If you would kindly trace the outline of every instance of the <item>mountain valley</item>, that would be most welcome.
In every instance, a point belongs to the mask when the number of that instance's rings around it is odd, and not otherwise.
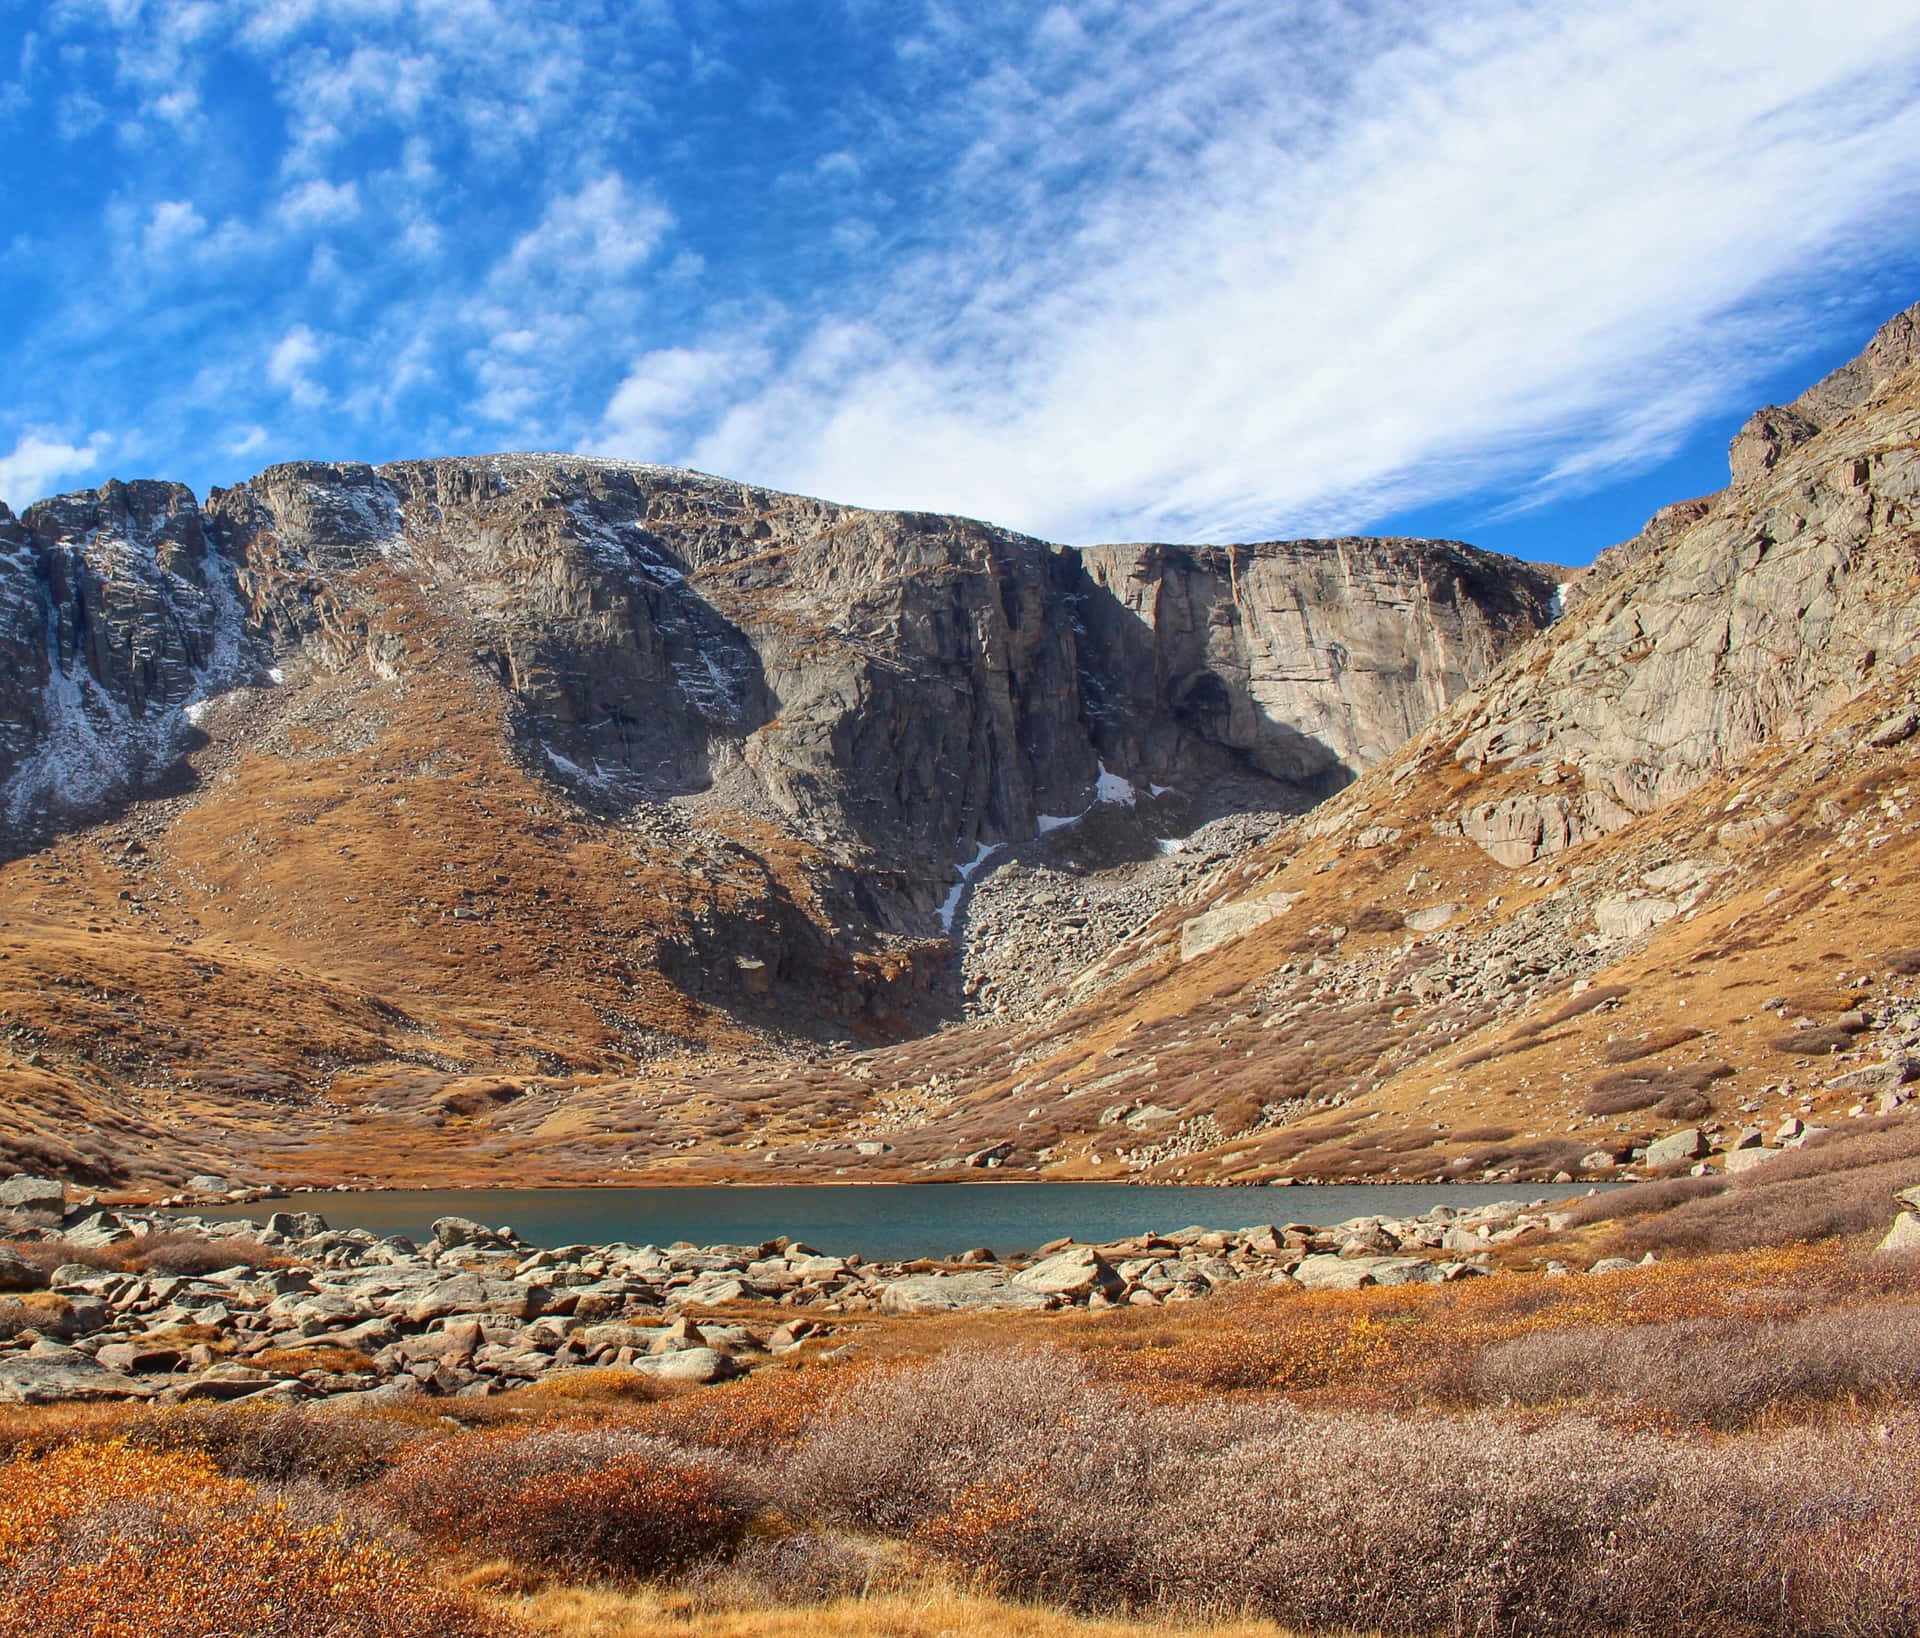
[[[150,1194],[207,1174],[243,1184],[956,1180],[984,1176],[1240,1183],[1312,1179],[1595,1178],[1746,1164],[1810,1126],[1902,1103],[1920,1072],[1920,939],[1911,930],[1920,674],[1920,364],[1913,310],[1886,324],[1859,360],[1741,431],[1724,492],[1662,510],[1642,534],[1573,576],[1440,541],[1059,547],[960,518],[854,510],[683,472],[556,455],[274,469],[201,502],[174,484],[112,484],[0,518],[0,1161]]]

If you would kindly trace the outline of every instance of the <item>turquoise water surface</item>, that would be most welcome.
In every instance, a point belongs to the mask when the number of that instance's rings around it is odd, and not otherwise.
[[[1499,1200],[1557,1199],[1586,1193],[1589,1186],[1530,1183],[1366,1185],[1224,1188],[1078,1183],[830,1186],[826,1185],[382,1191],[306,1194],[245,1206],[196,1209],[201,1216],[262,1219],[273,1210],[316,1210],[335,1228],[357,1228],[425,1240],[433,1219],[450,1214],[513,1229],[530,1242],[546,1247],[587,1243],[756,1245],[784,1234],[831,1254],[893,1260],[942,1256],[982,1245],[1005,1255],[1069,1236],[1087,1243],[1193,1225],[1223,1229],[1293,1222],[1327,1225],[1360,1215],[1415,1215],[1441,1204],[1463,1208]]]

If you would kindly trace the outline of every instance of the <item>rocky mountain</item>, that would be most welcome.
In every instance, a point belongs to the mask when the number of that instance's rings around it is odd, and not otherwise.
[[[1071,1175],[1248,1182],[1333,1177],[1613,1177],[1652,1170],[1759,1165],[1805,1129],[1901,1107],[1920,1083],[1920,939],[1915,938],[1920,726],[1920,377],[1915,308],[1888,322],[1861,357],[1786,407],[1761,410],[1733,441],[1727,489],[1668,509],[1566,589],[1567,614],[1434,717],[1409,744],[1318,809],[1259,838],[1199,831],[1186,854],[1149,868],[1084,873],[1040,865],[1041,892],[1101,933],[1063,970],[1054,935],[1018,901],[979,903],[994,955],[979,971],[973,1022],[943,1044],[951,1070],[899,1125],[894,1151],[924,1165],[1001,1137],[1005,1162]],[[868,1066],[878,1083],[925,1076],[896,1051]]]
[[[222,1173],[245,1181],[936,1180],[995,1175],[1251,1183],[1318,1178],[1585,1178],[1761,1164],[1806,1129],[1901,1106],[1920,1083],[1920,776],[1920,369],[1912,311],[1888,323],[1858,361],[1741,430],[1723,492],[1670,507],[1573,582],[1445,542],[1062,548],[961,519],[855,511],[690,474],[549,456],[276,470],[204,503],[165,485],[110,486],[5,519],[6,816],[0,956],[9,1156],[95,1178]]]
[[[570,457],[507,456],[366,466],[285,465],[201,502],[178,484],[114,483],[0,518],[0,1008],[17,1145],[41,1145],[68,1170],[195,1165],[398,1121],[382,1158],[433,1148],[449,1123],[498,1161],[494,1117],[531,1122],[563,1169],[585,1164],[554,1137],[592,1129],[645,1157],[622,1076],[646,1066],[706,1123],[659,1143],[701,1152],[753,1128],[707,1080],[719,1065],[786,1060],[805,1041],[885,1039],[928,1029],[960,994],[953,934],[976,874],[1035,848],[1107,862],[1159,858],[1158,843],[1228,814],[1301,812],[1375,764],[1551,617],[1553,574],[1450,542],[1396,540],[1069,549],[959,518],[863,511],[679,471]],[[844,1125],[825,1093],[793,1108]]]

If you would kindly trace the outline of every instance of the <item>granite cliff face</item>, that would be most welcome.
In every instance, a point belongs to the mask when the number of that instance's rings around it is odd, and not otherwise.
[[[0,834],[32,836],[65,817],[97,814],[111,803],[164,785],[177,768],[188,713],[197,702],[258,677],[260,646],[242,611],[232,564],[221,558],[192,493],[179,485],[139,482],[42,502],[17,521],[0,506]]]
[[[852,509],[673,470],[567,457],[504,456],[371,467],[288,464],[205,500],[167,484],[110,484],[0,521],[0,1156],[99,1178],[140,1167],[217,1169],[242,1152],[270,1171],[492,1178],[500,1164],[595,1176],[739,1139],[765,1099],[784,1165],[815,1165],[854,1106],[836,1092],[714,1083],[731,1066],[924,1032],[959,1007],[968,885],[1036,846],[1136,859],[1223,812],[1296,812],[1350,780],[1546,621],[1555,584],[1543,571],[1443,542],[1302,542],[1229,548],[1119,547],[1076,552],[966,519]]]
[[[1471,807],[1461,816],[1465,831],[1503,863],[1516,866],[1618,828],[1696,788],[1771,739],[1803,735],[1849,697],[1920,655],[1920,581],[1915,578],[1920,530],[1920,406],[1905,385],[1915,363],[1919,309],[1909,309],[1885,324],[1864,353],[1787,406],[1761,409],[1732,441],[1730,486],[1720,494],[1664,509],[1641,536],[1609,552],[1568,593],[1569,612],[1530,663],[1497,676],[1474,707],[1454,754],[1466,770],[1531,774],[1551,792],[1526,788]]]
[[[8,827],[22,841],[162,787],[175,774],[200,701],[292,671],[363,665],[390,679],[452,665],[505,692],[517,746],[538,773],[602,812],[670,801],[760,816],[869,873],[882,921],[907,928],[938,904],[956,866],[1115,794],[1157,790],[1181,829],[1230,807],[1301,808],[1373,764],[1546,620],[1554,583],[1541,571],[1446,542],[1295,542],[1231,548],[1114,547],[1075,552],[964,519],[850,509],[671,470],[567,458],[500,457],[385,467],[287,465],[210,498],[204,510],[177,485],[119,485],[34,506],[11,531],[0,633],[12,736],[0,751]],[[429,606],[407,631],[381,618],[400,583]]]
[[[1243,768],[1283,784],[1323,796],[1383,759],[1499,662],[1519,633],[1536,631],[1549,619],[1554,587],[1547,577],[1455,543],[1400,539],[1346,539],[1212,548],[1157,545],[1093,547],[1080,554],[1093,717],[1111,758],[1167,782],[1193,774],[1185,764],[1197,742],[1225,752]]]

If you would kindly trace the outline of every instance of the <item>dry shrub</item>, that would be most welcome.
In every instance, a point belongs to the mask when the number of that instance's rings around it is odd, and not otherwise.
[[[1822,1057],[1847,1050],[1853,1046],[1853,1032],[1837,1027],[1813,1027],[1770,1038],[1766,1044],[1774,1051],[1792,1055]]]
[[[1920,974],[1920,949],[1906,948],[1887,953],[1882,959],[1888,970],[1892,973],[1909,976]]]
[[[1684,1043],[1701,1038],[1702,1030],[1690,1027],[1680,1027],[1649,1032],[1645,1037],[1612,1042],[1605,1048],[1604,1057],[1608,1063],[1624,1064],[1660,1054]]]
[[[1361,909],[1349,918],[1347,925],[1349,935],[1361,935],[1402,932],[1405,925],[1405,914],[1385,906],[1375,904]]]
[[[801,1530],[749,1538],[729,1561],[704,1564],[679,1582],[680,1589],[706,1604],[765,1608],[823,1604],[836,1599],[866,1598],[904,1583],[909,1569],[899,1548],[882,1540],[833,1530]]]
[[[624,1406],[645,1403],[672,1396],[676,1389],[633,1370],[619,1367],[588,1369],[574,1368],[541,1378],[515,1391],[513,1398],[518,1403]]]
[[[1702,1095],[1713,1082],[1736,1073],[1730,1066],[1717,1060],[1689,1066],[1644,1066],[1604,1076],[1595,1082],[1584,1108],[1589,1116],[1604,1117],[1637,1111],[1671,1102],[1676,1108],[1698,1105],[1695,1114],[1706,1114],[1712,1104]]]
[[[1883,1401],[1920,1396],[1920,1305],[1895,1303],[1766,1322],[1723,1316],[1637,1326],[1537,1332],[1482,1349],[1470,1373],[1474,1396],[1483,1401],[1540,1404],[1591,1397],[1610,1397],[1650,1409],[1664,1419],[1725,1429],[1742,1427],[1769,1413],[1840,1400]]]
[[[1568,1138],[1539,1138],[1499,1144],[1475,1152],[1468,1158],[1471,1166],[1487,1169],[1517,1168],[1523,1176],[1549,1177],[1560,1171],[1574,1172],[1591,1146]]]
[[[372,1361],[364,1351],[335,1344],[320,1343],[296,1348],[272,1348],[247,1356],[248,1362],[257,1369],[289,1374],[317,1371],[336,1373],[362,1372],[372,1368]]]
[[[1886,1441],[1842,1431],[1706,1446],[1642,1439],[1575,1417],[1395,1416],[1146,1404],[1089,1382],[1057,1357],[1007,1353],[940,1362],[825,1422],[793,1471],[794,1505],[901,1533],[1008,1592],[1082,1606],[1254,1612],[1300,1630],[1598,1635],[1628,1632],[1905,1633],[1915,1585],[1909,1536],[1917,1517],[1903,1478],[1920,1445],[1908,1428]],[[1824,1519],[1845,1520],[1844,1565],[1823,1584],[1810,1576],[1809,1528]]]
[[[885,1378],[871,1378],[834,1402],[784,1470],[784,1491],[803,1511],[855,1526],[904,1534],[945,1508],[984,1473],[994,1471],[1045,1445],[1091,1398],[1087,1366],[1057,1349],[1033,1349],[944,1356],[933,1363],[906,1367]]]
[[[740,1469],[725,1457],[695,1455],[665,1440],[615,1430],[555,1430],[532,1433],[482,1432],[413,1446],[371,1493],[377,1504],[441,1547],[506,1558],[528,1568],[586,1577],[637,1579],[664,1574],[730,1550],[743,1538],[760,1510],[757,1496]]]
[[[1569,1228],[1578,1228],[1595,1222],[1635,1218],[1668,1211],[1683,1203],[1724,1193],[1729,1187],[1728,1179],[1719,1177],[1679,1177],[1642,1183],[1582,1197],[1567,1208],[1566,1223]]]
[[[50,1276],[55,1269],[63,1265],[76,1264],[104,1272],[117,1272],[123,1269],[123,1260],[117,1250],[77,1246],[63,1240],[13,1241],[7,1243],[6,1249],[40,1272],[41,1276]]]
[[[1681,1122],[1697,1120],[1711,1113],[1714,1107],[1712,1101],[1699,1091],[1674,1091],[1661,1098],[1654,1108],[1655,1113],[1670,1122]]]
[[[1622,999],[1630,993],[1628,985],[1616,985],[1597,986],[1569,999],[1551,1013],[1541,1018],[1527,1021],[1515,1027],[1513,1033],[1516,1037],[1537,1035],[1559,1024],[1567,1022],[1612,1002]]]
[[[1920,1121],[1908,1116],[1893,1116],[1842,1127],[1731,1179],[1674,1180],[1716,1183],[1712,1194],[1643,1218],[1621,1236],[1620,1249],[1635,1254],[1646,1251],[1730,1251],[1881,1230],[1891,1221],[1895,1192],[1920,1182]],[[1634,1190],[1597,1198],[1614,1206]]]
[[[1622,1000],[1630,994],[1630,987],[1623,984],[1597,985],[1562,1004],[1546,1021],[1550,1025],[1568,1021],[1614,1001]]]
[[[1508,1141],[1517,1135],[1514,1128],[1494,1125],[1467,1128],[1450,1134],[1452,1141],[1463,1143],[1498,1143]]]
[[[756,1461],[781,1457],[806,1435],[829,1403],[853,1390],[865,1373],[857,1366],[844,1366],[834,1371],[762,1370],[742,1380],[675,1397],[647,1407],[633,1418],[635,1429],[678,1440],[684,1444],[721,1449]]]
[[[263,1498],[244,1482],[221,1477],[203,1456],[140,1450],[122,1443],[79,1442],[38,1460],[16,1460],[0,1468],[0,1632],[48,1638],[170,1638],[270,1634],[277,1638],[485,1638],[504,1629],[472,1604],[428,1586],[390,1537],[322,1510]]]
[[[190,1404],[158,1411],[131,1423],[124,1436],[130,1445],[151,1451],[204,1456],[224,1476],[281,1485],[304,1480],[338,1491],[366,1484],[384,1473],[404,1445],[417,1436],[398,1423],[348,1411],[298,1407]]]
[[[258,1269],[284,1259],[280,1253],[243,1236],[206,1237],[195,1234],[166,1232],[141,1236],[115,1249],[124,1268],[131,1272],[179,1276],[200,1276],[238,1267]]]

